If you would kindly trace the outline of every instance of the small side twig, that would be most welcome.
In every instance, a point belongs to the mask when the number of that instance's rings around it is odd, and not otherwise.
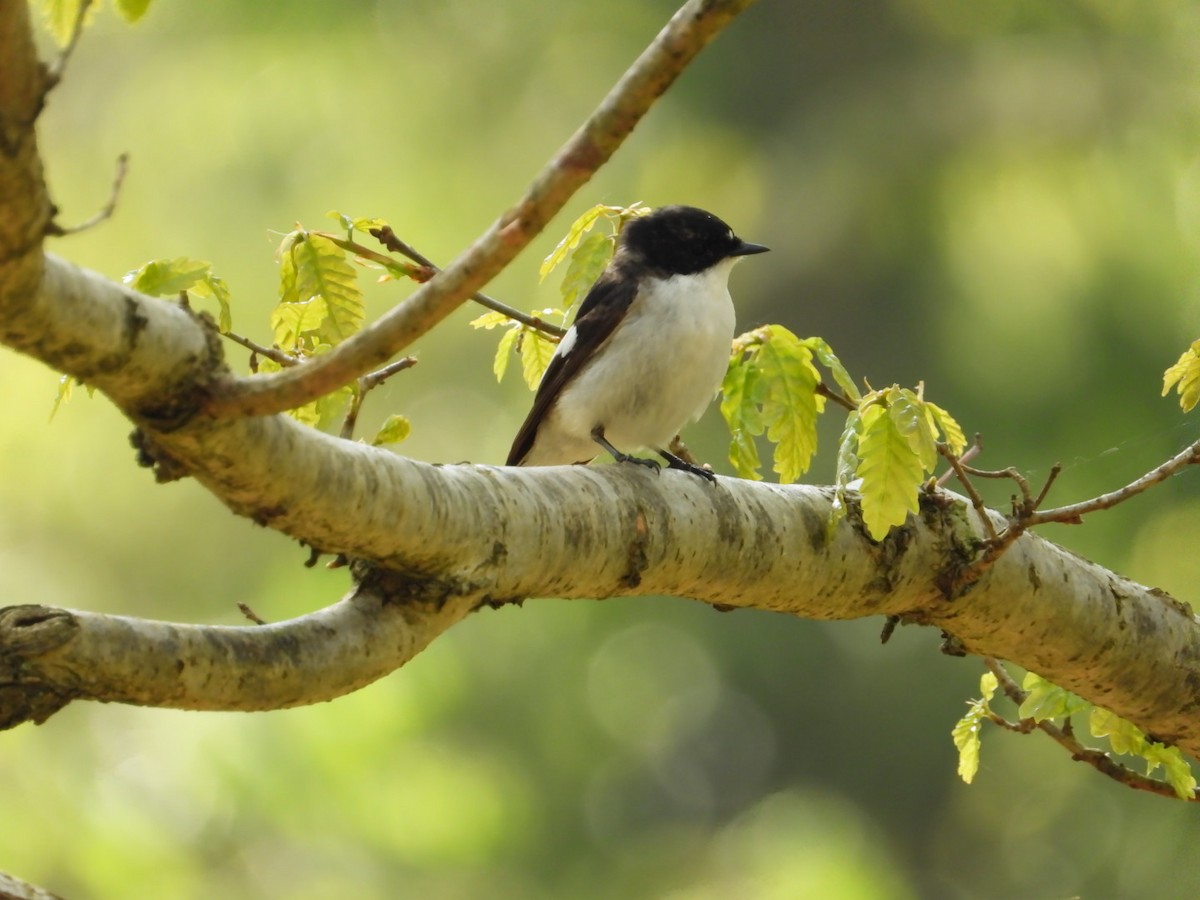
[[[66,44],[62,49],[57,57],[47,68],[45,78],[45,89],[47,93],[61,82],[65,69],[77,46],[81,37],[88,12],[94,0],[81,0],[71,34]]]
[[[1027,524],[1031,526],[1051,522],[1078,523],[1085,514],[1110,508],[1137,495],[1194,464],[1200,463],[1200,440],[1167,461],[1125,486],[1092,499],[1031,514]]]
[[[382,384],[393,375],[417,364],[418,360],[414,357],[408,356],[361,377],[357,381],[357,388],[354,392],[340,433],[341,438],[352,439],[360,410],[367,393]]]
[[[118,200],[128,169],[129,153],[122,153],[116,160],[116,169],[108,200],[97,212],[87,219],[73,226],[62,226],[53,221],[47,224],[45,233],[49,236],[65,236],[80,233],[96,226],[112,217],[115,211]]]
[[[965,465],[982,453],[982,433],[976,432],[972,443],[958,458],[959,462]],[[943,487],[957,474],[952,467],[942,474],[936,481],[937,487]]]
[[[938,442],[937,447],[939,454],[945,458],[964,489],[967,493],[973,508],[981,521],[987,534],[989,542],[996,543],[999,538],[982,497],[974,485],[969,476],[970,469],[954,454],[944,442]]]
[[[1105,752],[1083,746],[1074,736],[1074,730],[1069,721],[1059,726],[1048,720],[1023,719],[1014,723],[995,713],[991,713],[988,718],[994,723],[1010,731],[1025,733],[1040,730],[1069,752],[1073,760],[1084,762],[1108,777],[1135,790],[1140,790],[1171,798],[1179,797],[1170,785],[1134,771],[1119,763]],[[1027,694],[1012,678],[999,660],[992,657],[983,657],[984,664],[996,678],[1005,695],[1018,706],[1025,701]],[[1194,794],[1189,802],[1200,801],[1200,796]]]
[[[820,381],[816,386],[815,391],[818,395],[825,397],[840,405],[849,411],[853,412],[858,409],[858,405],[844,395],[832,389],[824,382],[824,381]]]
[[[268,358],[282,366],[287,367],[298,365],[303,360],[276,347],[267,347],[241,335],[231,332],[221,332],[222,336],[235,343],[251,351],[254,355]],[[257,367],[252,363],[251,368],[256,371]]]
[[[475,292],[470,298],[481,305],[557,339],[561,339],[566,333],[566,329],[551,324],[534,315],[530,315],[506,304],[482,292]],[[370,230],[370,234],[376,238],[386,249],[404,256],[421,266],[428,268],[433,275],[440,270],[432,261],[409,244],[400,239],[389,225],[384,227]]]
[[[243,615],[252,622],[258,625],[264,625],[268,624],[265,620],[261,618],[244,602],[238,602],[237,605]]]
[[[398,261],[349,239],[326,232],[313,232],[361,258],[369,260],[383,267],[389,271],[410,278],[419,283],[424,283],[433,277],[437,270],[431,264],[421,263],[415,266],[405,262]]]

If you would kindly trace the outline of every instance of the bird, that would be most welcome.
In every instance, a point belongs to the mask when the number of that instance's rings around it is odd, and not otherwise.
[[[770,248],[743,240],[716,215],[693,206],[669,205],[629,220],[619,232],[613,257],[580,304],[574,321],[556,348],[537,389],[530,412],[517,433],[507,459],[507,465],[536,466],[589,463],[605,449],[616,461],[660,469],[660,462],[631,455],[634,450],[651,450],[663,458],[669,468],[681,469],[715,482],[713,472],[685,461],[666,449],[683,426],[699,418],[713,399],[728,367],[736,316],[727,284],[732,267],[744,257],[765,252]]]

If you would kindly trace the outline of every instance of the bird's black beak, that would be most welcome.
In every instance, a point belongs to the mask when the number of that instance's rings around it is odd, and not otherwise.
[[[730,256],[738,257],[745,256],[767,252],[770,248],[763,245],[742,241],[730,254]]]

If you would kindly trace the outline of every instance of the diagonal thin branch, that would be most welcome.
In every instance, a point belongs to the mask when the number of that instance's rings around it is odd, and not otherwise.
[[[592,114],[535,178],[523,197],[449,266],[372,325],[310,363],[266,376],[224,379],[206,400],[206,411],[212,416],[263,415],[294,408],[324,395],[388,361],[396,353],[436,325],[501,271],[614,153],[653,104],[703,48],[753,0],[687,0]]]
[[[1030,527],[1051,522],[1077,522],[1083,515],[1112,507],[1177,474],[1189,466],[1200,463],[1200,442],[1196,442],[1173,457],[1124,487],[1085,501],[1043,511],[1033,511],[1023,523]]]
[[[486,308],[504,315],[511,319],[557,339],[564,337],[567,330],[544,321],[538,316],[525,313],[481,292],[475,292],[470,298]],[[370,233],[388,249],[406,256],[411,260],[436,272],[441,270],[431,260],[409,244],[400,239],[389,225],[378,229],[372,229]]]

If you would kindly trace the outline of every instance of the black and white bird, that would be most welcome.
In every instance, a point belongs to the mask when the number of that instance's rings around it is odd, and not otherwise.
[[[507,461],[509,465],[533,466],[588,463],[605,449],[617,460],[659,469],[659,462],[628,455],[636,449],[656,451],[673,468],[683,469],[713,480],[712,472],[687,463],[666,449],[682,427],[700,416],[711,402],[727,370],[736,317],[728,287],[729,271],[742,257],[767,251],[767,247],[741,240],[727,224],[713,214],[690,206],[667,206],[629,221],[620,233],[613,258],[580,305],[574,323],[558,345],[540,383],[531,410],[516,436]]]

